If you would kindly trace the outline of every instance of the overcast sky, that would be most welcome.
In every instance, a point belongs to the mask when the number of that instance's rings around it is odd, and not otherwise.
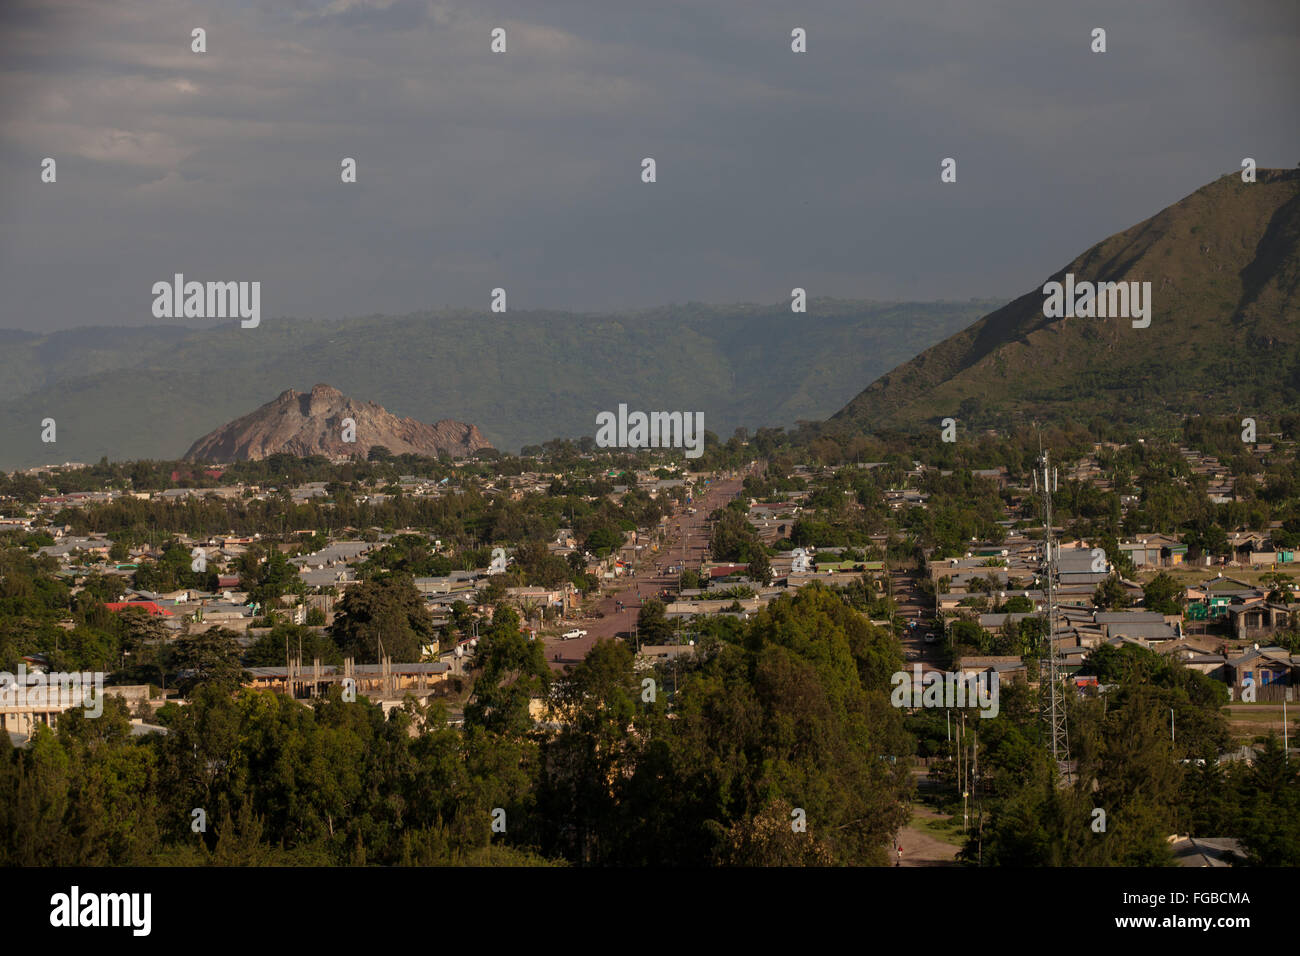
[[[1265,168],[1300,163],[1300,3],[1284,2],[1045,2],[1041,0],[786,0],[225,0],[205,3],[159,0],[5,1],[0,10],[0,327],[50,330],[88,324],[153,323],[151,285],[181,271],[190,280],[261,280],[263,323],[279,315],[326,318],[450,307],[487,308],[491,288],[506,287],[510,309],[620,310],[691,301],[776,303],[800,285],[812,296],[931,300],[1021,295],[1095,241],[1128,227],[1253,157]],[[340,183],[341,158],[357,159],[359,183]],[[658,183],[641,183],[641,158],[656,158]],[[957,159],[957,183],[940,183],[942,158]],[[206,28],[208,53],[191,53],[192,28]],[[1106,28],[1108,52],[1090,52],[1092,28]],[[41,160],[57,159],[57,184],[41,183]],[[808,53],[791,52],[792,28],[806,28]],[[492,28],[506,29],[507,53],[490,52]]]

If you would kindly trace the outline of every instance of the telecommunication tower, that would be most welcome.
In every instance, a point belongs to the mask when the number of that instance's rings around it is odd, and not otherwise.
[[[1052,756],[1064,778],[1068,779],[1069,748],[1062,675],[1063,669],[1059,651],[1057,614],[1055,593],[1059,550],[1052,533],[1052,494],[1058,488],[1058,471],[1049,463],[1049,453],[1045,450],[1040,453],[1034,474],[1034,491],[1042,494],[1042,512],[1044,532],[1043,561],[1043,588],[1046,598],[1046,611],[1048,626],[1046,658],[1040,671],[1041,708],[1050,739]]]

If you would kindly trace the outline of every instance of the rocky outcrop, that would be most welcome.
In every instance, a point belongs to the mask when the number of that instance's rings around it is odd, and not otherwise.
[[[316,384],[308,394],[289,389],[255,411],[217,429],[195,442],[186,454],[186,459],[216,461],[258,460],[279,452],[303,456],[320,454],[331,457],[366,455],[371,447],[382,446],[394,454],[409,453],[430,456],[446,453],[460,458],[490,445],[475,425],[446,419],[431,424],[396,416],[374,402],[357,402],[330,385]],[[345,442],[345,418],[355,422],[355,442]]]

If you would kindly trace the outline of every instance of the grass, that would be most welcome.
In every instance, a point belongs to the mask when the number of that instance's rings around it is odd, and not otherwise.
[[[1171,568],[1139,569],[1138,576],[1140,582],[1145,584],[1161,572],[1167,574],[1183,586],[1200,586],[1208,580],[1213,580],[1220,571],[1225,578],[1233,578],[1254,586],[1260,585],[1262,577],[1274,570],[1271,566],[1253,567],[1220,566],[1206,567],[1188,567],[1176,566]],[[1300,582],[1300,564],[1282,564],[1275,569],[1292,575]]]
[[[965,837],[962,831],[960,819],[956,817],[941,818],[922,816],[914,810],[910,826],[954,847],[962,847],[965,842]]]

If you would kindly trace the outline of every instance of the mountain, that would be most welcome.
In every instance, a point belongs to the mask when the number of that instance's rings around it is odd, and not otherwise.
[[[280,452],[304,456],[319,454],[332,457],[366,454],[372,446],[383,446],[394,454],[410,453],[435,457],[442,453],[461,458],[489,445],[476,426],[446,419],[432,425],[396,416],[374,402],[357,402],[330,385],[316,384],[308,394],[289,389],[262,407],[217,429],[195,442],[184,456],[188,459],[224,462],[261,459]],[[345,441],[345,431],[350,427],[355,441]]]
[[[871,379],[971,323],[997,302],[890,303],[810,299],[807,314],[792,314],[788,302],[769,306],[690,304],[622,314],[516,311],[500,313],[452,311],[329,321],[264,317],[256,329],[241,329],[237,323],[119,329],[97,328],[45,335],[14,333],[12,347],[0,347],[0,469],[72,460],[177,458],[195,439],[274,396],[284,383],[330,382],[345,393],[374,400],[397,415],[428,421],[447,416],[475,423],[494,448],[512,451],[559,436],[593,435],[596,413],[628,402],[630,409],[702,411],[706,428],[726,439],[737,426],[784,425],[826,418]],[[40,423],[47,417],[57,421],[57,443],[42,444]]]
[[[1266,416],[1300,404],[1300,170],[1258,170],[1256,183],[1243,183],[1235,172],[1214,181],[1144,221],[1093,246],[1046,280],[1151,282],[1153,308],[1148,328],[1135,328],[1127,318],[1045,318],[1043,284],[880,377],[831,418],[831,426],[911,429],[954,416],[961,427],[1016,426],[1033,420],[1085,422],[1096,416],[1138,425],[1171,424],[1187,415],[1212,413]]]

